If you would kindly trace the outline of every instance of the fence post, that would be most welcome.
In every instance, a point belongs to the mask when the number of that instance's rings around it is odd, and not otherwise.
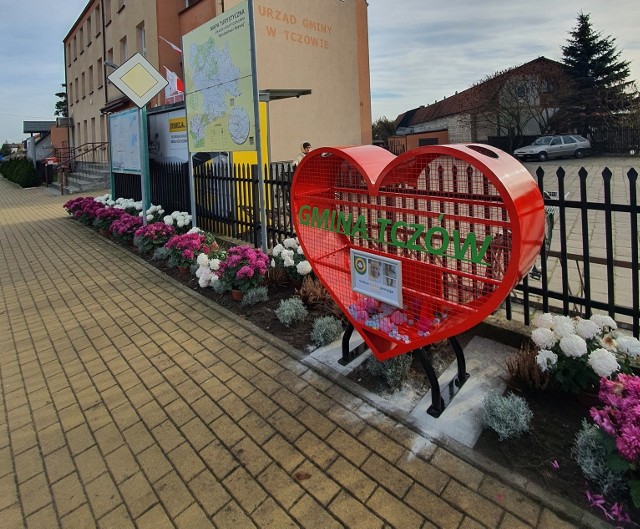
[[[632,246],[631,245],[632,287],[632,304],[634,313],[633,322],[633,333],[637,338],[640,334],[640,280],[639,273],[638,220],[637,188],[638,172],[633,168],[628,171],[627,176],[629,180],[630,192],[630,204],[631,208],[630,215],[630,226]]]
[[[266,250],[266,240],[263,242],[261,236],[263,232],[261,222],[263,218],[261,214],[261,208],[264,207],[264,203],[259,198],[260,194],[258,172],[258,165],[251,165],[251,183],[253,210],[253,220],[252,224],[253,238],[253,243],[256,248],[261,247]],[[266,217],[266,211],[265,213],[265,219]]]

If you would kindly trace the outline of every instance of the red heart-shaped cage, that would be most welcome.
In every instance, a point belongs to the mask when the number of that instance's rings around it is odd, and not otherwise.
[[[474,326],[498,308],[513,288],[534,263],[544,237],[544,204],[537,185],[529,173],[516,159],[497,149],[484,145],[469,144],[421,147],[398,156],[376,146],[316,149],[305,157],[295,172],[292,189],[292,213],[296,233],[313,270],[380,361],[458,334]]]

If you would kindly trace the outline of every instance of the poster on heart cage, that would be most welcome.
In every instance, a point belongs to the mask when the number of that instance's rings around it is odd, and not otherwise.
[[[401,261],[353,249],[351,249],[351,286],[353,291],[389,304],[393,306],[402,308],[402,274]]]

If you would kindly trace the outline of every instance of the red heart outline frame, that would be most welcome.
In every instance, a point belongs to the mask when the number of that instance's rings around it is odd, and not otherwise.
[[[397,157],[385,150],[374,146],[317,149],[305,156],[294,175],[291,204],[295,230],[305,254],[315,273],[379,360],[384,360],[461,333],[476,325],[496,310],[534,263],[544,237],[544,203],[538,187],[526,168],[507,153],[485,145],[468,144],[419,147]],[[404,309],[395,311],[351,290],[350,249],[361,250],[381,258],[388,257],[401,262]],[[446,253],[453,239],[459,251],[453,256]],[[440,247],[427,237],[440,234]],[[419,244],[416,233],[424,233],[424,244]],[[483,232],[485,245],[476,244]]]

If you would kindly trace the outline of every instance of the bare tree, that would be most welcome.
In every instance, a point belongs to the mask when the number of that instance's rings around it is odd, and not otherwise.
[[[470,96],[474,100],[467,118],[472,120],[472,129],[487,131],[487,135],[492,135],[510,138],[510,149],[520,143],[523,136],[551,132],[554,114],[559,110],[561,98],[568,88],[567,77],[561,64],[542,57],[522,66],[494,74],[476,84],[470,91]]]

